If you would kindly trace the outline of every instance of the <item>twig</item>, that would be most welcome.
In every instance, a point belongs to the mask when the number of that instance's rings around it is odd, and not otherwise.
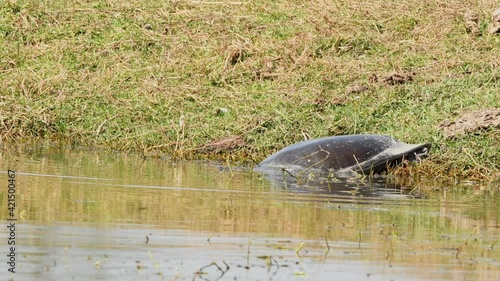
[[[466,148],[463,148],[464,153],[469,156],[472,161],[473,161],[475,165],[484,169],[488,172],[490,172],[488,168],[478,163],[467,150]],[[478,174],[481,174],[483,177],[487,177],[484,174],[480,173]]]
[[[108,122],[112,120],[118,116],[118,114],[115,115],[105,120],[100,124],[96,130],[95,135],[97,138],[99,135],[102,131],[103,126]]]
[[[353,154],[353,156],[358,166],[358,167],[360,170],[363,176],[364,177],[360,180],[363,181],[366,177],[366,175],[365,175],[363,170],[356,156]]]
[[[297,257],[301,260],[302,260],[301,255],[299,253],[301,249],[302,251],[304,244],[302,241],[301,243],[298,248],[297,247],[295,254],[296,252]]]
[[[325,240],[327,248],[325,251],[324,261],[322,262],[325,262],[329,252],[331,248],[329,244],[327,235],[328,231],[325,231]]]

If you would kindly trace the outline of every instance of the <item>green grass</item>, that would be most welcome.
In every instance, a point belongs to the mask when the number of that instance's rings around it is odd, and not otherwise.
[[[481,2],[450,0],[444,2],[412,1],[332,1],[328,2],[280,1],[221,2],[198,4],[192,1],[9,1],[0,3],[0,133],[3,139],[48,139],[141,152],[147,155],[167,155],[186,158],[212,158],[257,161],[276,150],[303,139],[305,134],[311,137],[365,133],[388,134],[408,143],[433,142],[432,158],[419,172],[427,175],[496,179],[500,177],[500,140],[498,128],[446,141],[437,127],[443,120],[453,120],[461,113],[485,108],[500,107],[500,74],[498,64],[500,36],[486,34],[476,37],[466,32],[462,16],[467,8],[482,13],[482,31],[498,1],[490,0]],[[231,135],[241,135],[248,145],[237,150],[209,156],[197,148],[213,141]],[[415,72],[412,83],[392,86],[370,80],[371,75],[383,76],[393,72]],[[355,84],[366,84],[370,90],[346,96],[345,89]],[[221,115],[218,108],[227,108],[229,112]],[[333,99],[344,99],[343,104],[334,103]]]

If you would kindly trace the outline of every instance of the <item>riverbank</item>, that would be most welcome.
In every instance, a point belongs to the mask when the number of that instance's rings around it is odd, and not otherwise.
[[[257,162],[278,149],[306,138],[362,133],[387,134],[407,143],[433,142],[431,157],[419,167],[419,172],[428,177],[455,177],[496,181],[500,176],[500,132],[498,127],[485,128],[447,139],[439,126],[468,112],[490,108],[500,108],[500,74],[498,60],[500,36],[487,33],[489,17],[498,2],[493,0],[480,2],[455,0],[440,2],[411,0],[403,2],[371,1],[368,5],[354,1],[334,1],[330,4],[299,1],[210,2],[206,1],[124,1],[83,3],[76,1],[9,1],[1,6],[0,77],[0,133],[3,140],[47,139],[142,153],[147,156],[171,156],[177,158],[207,158],[239,162],[247,160]],[[479,33],[467,30],[464,15],[467,10],[476,11]]]

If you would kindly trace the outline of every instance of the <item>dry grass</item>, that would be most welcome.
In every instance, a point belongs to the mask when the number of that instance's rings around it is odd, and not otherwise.
[[[143,152],[147,155],[166,154],[186,158],[209,157],[258,160],[275,150],[308,136],[315,137],[330,135],[366,133],[388,134],[410,143],[430,141],[434,144],[432,164],[425,172],[432,174],[437,170],[446,175],[488,178],[498,176],[500,159],[498,129],[447,141],[435,127],[444,120],[453,119],[458,113],[484,108],[499,107],[499,70],[500,37],[486,33],[489,14],[499,2],[493,0],[475,1],[450,0],[446,1],[253,1],[245,2],[223,1],[10,1],[0,4],[0,43],[0,132],[3,140],[40,138]],[[215,155],[206,155],[198,148],[230,136],[239,136],[247,144]],[[479,13],[481,37],[466,32],[463,15],[469,9]],[[386,76],[394,73],[412,73],[412,81],[398,85],[388,85],[369,78]],[[366,86],[367,91],[348,93],[354,84]]]

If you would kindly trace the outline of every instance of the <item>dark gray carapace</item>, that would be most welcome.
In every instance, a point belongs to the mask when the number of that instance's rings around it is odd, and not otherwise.
[[[387,170],[387,166],[393,166],[398,164],[405,160],[412,161],[417,161],[427,156],[431,147],[430,143],[414,145],[400,142],[389,136],[381,135],[345,135],[341,136],[327,137],[305,141],[286,147],[267,158],[256,167],[256,171],[267,172],[286,169],[288,171],[300,172],[305,170],[333,172],[338,177],[350,177],[358,173],[362,173],[366,175],[373,173],[381,173]]]

